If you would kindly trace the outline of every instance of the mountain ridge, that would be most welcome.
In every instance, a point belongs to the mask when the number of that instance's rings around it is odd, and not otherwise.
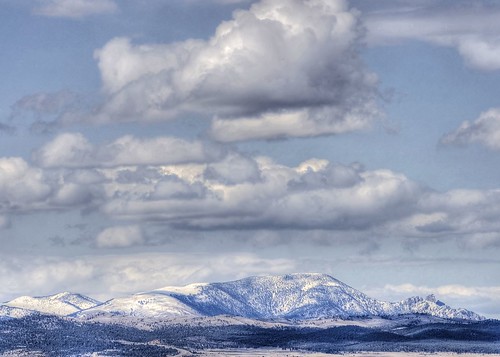
[[[226,282],[198,283],[183,286],[168,286],[158,289],[109,300],[103,303],[80,294],[64,293],[41,297],[21,297],[10,301],[0,306],[24,309],[63,316],[70,316],[83,319],[114,318],[126,317],[135,318],[162,319],[185,317],[205,317],[225,315],[257,320],[279,320],[300,321],[330,319],[344,319],[368,317],[391,317],[403,315],[418,314],[453,320],[481,321],[486,318],[463,308],[455,309],[438,300],[432,295],[425,297],[413,297],[397,302],[389,302],[377,300],[326,274],[316,273],[294,273],[296,274],[254,276]],[[14,314],[22,314],[18,311]]]
[[[424,314],[447,319],[468,320],[479,321],[485,318],[467,309],[454,309],[433,298],[412,297],[398,302],[389,302],[377,300],[326,274],[314,273],[296,273],[296,274],[256,276],[225,282],[189,284],[183,287],[166,287],[135,295],[150,302],[164,300],[162,317],[173,317],[182,316],[182,311],[186,311],[188,316],[215,316],[219,315],[238,316],[251,319],[270,320],[274,319],[303,320],[337,318],[346,319],[354,317],[381,316],[393,316],[409,314]],[[108,303],[76,314],[80,316],[91,317],[93,311],[114,316],[125,315],[137,316],[139,310],[145,311],[144,316],[151,316],[143,304],[139,306],[131,300],[132,305],[114,304],[112,300]],[[153,310],[162,310],[161,306],[150,305]],[[166,296],[174,299],[165,299]]]
[[[102,302],[81,294],[68,292],[62,292],[56,294],[44,296],[37,296],[33,297],[29,296],[22,296],[9,301],[1,305],[7,307],[32,311],[60,316],[67,316],[102,304]]]

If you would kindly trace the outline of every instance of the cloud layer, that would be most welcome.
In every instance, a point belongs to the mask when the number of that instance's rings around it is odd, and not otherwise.
[[[215,254],[208,256],[192,254],[150,254],[91,256],[84,256],[76,258],[46,257],[15,257],[1,256],[0,265],[0,295],[14,297],[26,294],[36,295],[49,294],[71,289],[103,300],[134,292],[145,291],[168,285],[183,285],[198,281],[206,281],[208,277],[225,280],[265,273],[276,274],[294,272],[294,261],[286,259],[265,259],[249,253]],[[30,282],[28,289],[23,282]],[[104,291],[108,295],[102,295]]]
[[[343,0],[292,1],[276,0],[263,0],[252,5],[250,10],[236,10],[232,20],[221,23],[210,40],[189,40],[179,43],[134,45],[129,38],[115,38],[95,53],[108,99],[92,119],[97,122],[118,121],[144,121],[167,120],[186,112],[193,112],[214,115],[218,118],[211,129],[213,137],[222,141],[228,141],[295,136],[311,136],[339,133],[366,128],[379,113],[376,104],[376,76],[366,70],[358,56],[362,31],[356,12],[350,11]]]
[[[428,237],[457,240],[462,247],[477,249],[500,246],[500,225],[497,218],[500,212],[500,190],[454,190],[438,192],[415,182],[403,175],[389,170],[367,170],[358,164],[344,165],[313,158],[295,166],[282,165],[265,156],[251,156],[227,149],[212,156],[200,142],[191,142],[165,137],[142,139],[129,136],[104,144],[93,144],[81,134],[67,133],[56,137],[34,153],[35,165],[20,158],[0,158],[0,214],[7,217],[18,212],[52,211],[61,209],[90,210],[99,211],[118,226],[103,230],[96,240],[96,248],[121,248],[149,244],[141,228],[145,222],[181,230],[305,230],[309,231],[322,230],[347,233],[360,232],[366,238],[371,236]],[[8,227],[8,220],[1,226]]]

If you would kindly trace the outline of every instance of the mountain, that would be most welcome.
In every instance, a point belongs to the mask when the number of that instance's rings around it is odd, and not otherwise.
[[[182,287],[167,287],[126,297],[112,299],[104,303],[79,294],[65,293],[42,297],[23,296],[8,302],[0,306],[0,317],[21,317],[33,311],[60,316],[73,316],[84,319],[125,317],[130,318],[164,319],[181,318],[208,317],[224,315],[256,320],[284,320],[297,321],[333,319],[347,319],[361,317],[390,317],[402,315],[426,315],[445,319],[478,321],[484,318],[468,310],[451,308],[431,295],[425,298],[419,297],[412,297],[399,302],[387,302],[374,299],[338,280],[326,274],[307,273],[276,276],[257,276],[229,282],[192,284]]]
[[[397,303],[391,303],[394,309],[394,313],[401,314],[424,314],[447,319],[469,320],[478,321],[483,320],[485,318],[471,311],[461,308],[455,309],[436,299],[434,295],[430,295],[425,298],[419,297],[412,297]]]
[[[251,277],[235,281],[205,284],[194,284],[183,287],[168,287],[135,295],[127,298],[114,299],[102,305],[80,312],[77,316],[88,318],[99,316],[169,317],[184,316],[212,316],[221,315],[238,316],[251,319],[271,320],[280,319],[300,321],[304,320],[337,318],[346,319],[355,317],[376,316],[386,317],[411,314],[423,314],[448,319],[482,320],[484,318],[470,311],[463,309],[454,309],[437,300],[432,295],[426,298],[416,297],[393,303],[376,300],[330,276],[322,274],[290,274],[279,276],[265,276]]]
[[[23,296],[10,301],[3,304],[4,307],[16,308],[61,316],[65,316],[87,309],[95,307],[102,303],[89,297],[83,295],[66,292],[57,294],[48,296],[38,297]]]
[[[167,287],[156,291],[172,296],[202,314],[208,316],[225,314],[260,319],[296,319],[300,320],[327,317],[338,317],[345,318],[353,316],[381,315],[389,305],[371,298],[341,282],[327,275],[317,274],[292,274],[281,276],[269,276],[251,277],[240,280],[222,283],[204,284],[192,285],[184,289]]]

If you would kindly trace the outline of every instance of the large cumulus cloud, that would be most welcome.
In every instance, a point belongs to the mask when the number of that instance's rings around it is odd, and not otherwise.
[[[173,119],[186,112],[196,112],[217,117],[211,132],[215,139],[226,141],[293,136],[309,136],[338,133],[366,128],[378,114],[376,106],[376,77],[365,69],[359,57],[358,52],[363,31],[356,12],[350,10],[343,0],[263,0],[252,5],[250,9],[236,11],[231,20],[221,23],[209,40],[189,40],[177,43],[134,45],[129,38],[115,38],[95,53],[101,73],[107,100],[93,117],[95,121],[148,121]]]

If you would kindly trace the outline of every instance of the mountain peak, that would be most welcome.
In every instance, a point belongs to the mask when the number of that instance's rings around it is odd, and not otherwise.
[[[6,306],[23,309],[64,316],[80,311],[97,306],[100,302],[89,297],[69,292],[64,292],[51,295],[33,297],[29,296],[22,296],[12,300],[4,304]]]
[[[437,302],[437,300],[434,294],[432,294],[428,295],[425,299],[427,301],[429,301],[435,303]]]

